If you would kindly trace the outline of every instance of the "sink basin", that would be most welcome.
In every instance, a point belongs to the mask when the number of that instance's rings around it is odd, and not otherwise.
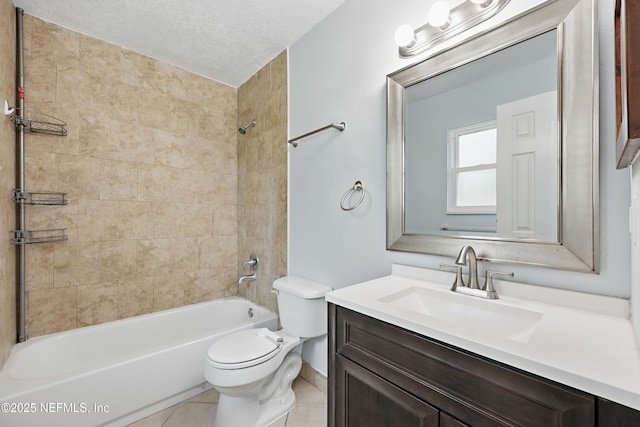
[[[535,330],[537,325],[542,317],[542,313],[529,309],[511,306],[503,303],[498,300],[486,300],[471,296],[439,291],[418,287],[411,287],[378,299],[379,301],[400,309],[407,310],[425,316],[424,322],[448,323],[447,328],[472,337],[488,337],[500,339],[504,339],[526,343]]]

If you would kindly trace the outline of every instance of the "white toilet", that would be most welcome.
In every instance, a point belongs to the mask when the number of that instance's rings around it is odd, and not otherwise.
[[[291,385],[301,369],[301,359],[302,343],[307,339],[327,334],[327,320],[325,294],[333,289],[329,286],[298,277],[288,276],[275,280],[273,286],[276,291],[281,324],[283,329],[273,332],[265,328],[237,331],[224,336],[214,342],[208,350],[205,378],[220,394],[214,427],[264,427],[291,410],[295,404],[295,397]]]

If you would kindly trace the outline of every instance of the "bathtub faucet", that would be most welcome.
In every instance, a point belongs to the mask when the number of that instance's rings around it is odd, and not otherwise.
[[[257,272],[259,265],[259,260],[255,254],[251,254],[249,260],[244,263],[244,267],[249,266],[251,270],[251,274],[239,276],[238,285],[246,281],[252,281],[250,282],[256,281],[257,277]]]

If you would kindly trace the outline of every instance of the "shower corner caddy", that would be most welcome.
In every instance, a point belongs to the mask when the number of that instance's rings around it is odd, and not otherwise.
[[[18,131],[24,131],[59,136],[67,136],[66,123],[58,118],[45,114],[18,108],[9,108],[6,100],[4,106],[4,114],[8,116]],[[17,245],[22,245],[36,243],[57,242],[67,240],[66,228],[60,229],[30,230],[16,230],[11,232],[10,241]],[[58,206],[67,204],[66,193],[60,192],[27,192],[22,189],[14,189],[12,200],[19,205],[39,205]],[[19,115],[18,111],[23,111]]]
[[[24,192],[17,190],[13,190],[13,201],[20,204],[29,205],[67,205],[66,193],[60,192]]]
[[[66,233],[66,229],[62,228],[62,229],[29,230],[19,230],[11,232],[11,236],[10,238],[11,242],[17,245],[21,245],[39,243],[56,242],[68,240],[68,237]]]
[[[51,135],[62,136],[67,136],[66,122],[50,115],[29,110],[22,110],[22,114],[17,114],[17,110],[21,110],[16,107],[9,108],[6,100],[5,99],[4,108],[4,114],[9,116],[12,122],[16,128],[21,127],[26,131]]]

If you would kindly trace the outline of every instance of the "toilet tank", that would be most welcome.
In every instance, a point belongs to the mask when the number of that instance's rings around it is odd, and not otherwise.
[[[321,336],[327,334],[327,305],[324,298],[325,294],[333,289],[330,286],[295,276],[285,276],[274,281],[273,286],[278,292],[277,301],[282,328],[289,333],[300,338],[309,338]]]

